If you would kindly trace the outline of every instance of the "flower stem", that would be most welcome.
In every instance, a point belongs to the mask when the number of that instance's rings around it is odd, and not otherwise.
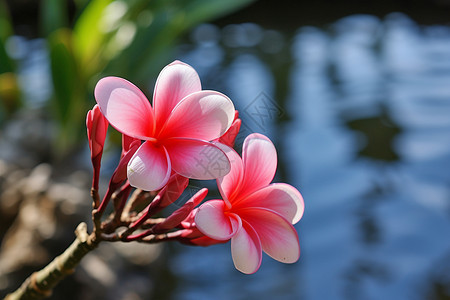
[[[74,241],[62,254],[57,257],[44,268],[39,271],[35,272],[28,278],[24,282],[17,290],[12,293],[7,295],[3,300],[15,300],[42,299],[50,296],[54,287],[66,276],[74,272],[76,267],[84,256],[91,251],[96,248],[100,240],[99,239],[95,239],[93,235],[88,235],[87,230],[87,226],[84,222],[79,224],[75,231],[76,235],[76,239]]]

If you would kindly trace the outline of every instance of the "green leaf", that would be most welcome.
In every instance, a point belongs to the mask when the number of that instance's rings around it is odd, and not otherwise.
[[[5,45],[2,39],[0,39],[0,74],[7,72],[12,72],[14,69],[14,65],[12,61],[8,55],[6,49],[5,50]],[[1,23],[0,25],[1,27]]]
[[[14,70],[14,65],[7,52],[5,47],[6,41],[12,34],[12,26],[10,18],[5,4],[1,0],[0,5],[0,63],[0,73],[11,72]]]
[[[152,21],[146,26],[142,26],[137,21],[137,28],[135,36],[130,45],[115,57],[103,71],[107,74],[114,74],[123,76],[139,84],[158,74],[159,70],[173,58],[173,53],[176,43],[181,36],[193,27],[203,22],[209,21],[249,4],[255,0],[232,0],[228,1],[218,0],[179,0],[175,1],[149,1],[145,7],[142,6],[142,1],[137,1],[140,5],[137,13],[134,6],[130,6],[130,11],[127,16],[128,20],[137,20],[143,13],[152,14]]]
[[[53,105],[55,116],[59,121],[58,135],[55,141],[55,146],[57,151],[55,154],[62,157],[71,152],[79,142],[82,135],[85,122],[85,118],[88,107],[88,101],[90,98],[86,96],[87,83],[81,79],[79,72],[80,68],[73,54],[72,39],[72,32],[67,29],[60,29],[53,33],[49,38],[49,49],[53,86],[54,90]]]
[[[41,20],[40,18],[41,29],[43,36],[47,36],[53,32],[60,28],[67,27],[68,23],[68,9],[66,1],[54,0],[42,0],[41,3]]]
[[[206,22],[219,17],[223,16],[243,7],[255,1],[256,0],[230,0],[226,1],[220,0],[193,0],[189,1],[185,8],[186,16],[186,27],[191,27],[202,22]]]
[[[110,0],[91,0],[79,17],[75,25],[73,34],[74,52],[81,65],[82,65],[90,69],[94,69],[98,62],[95,61],[99,54],[100,49],[104,41],[105,33],[101,27],[104,15],[105,9],[112,1]]]
[[[72,105],[73,97],[75,93],[77,79],[76,66],[70,47],[71,32],[67,29],[60,29],[49,37],[49,49],[51,68],[52,77],[55,96],[55,106],[57,115],[62,122],[69,120],[70,109]]]
[[[19,82],[18,78],[16,74],[12,72],[6,72],[0,74],[0,108],[4,111],[3,115],[8,116],[17,110],[22,104],[21,99],[21,95],[18,82]]]

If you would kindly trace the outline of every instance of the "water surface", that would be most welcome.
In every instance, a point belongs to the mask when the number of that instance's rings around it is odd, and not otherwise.
[[[302,253],[299,263],[284,265],[264,256],[260,270],[252,276],[243,275],[234,269],[228,244],[204,248],[182,247],[170,261],[170,268],[178,279],[172,299],[447,299],[450,294],[450,68],[450,27],[438,25],[420,26],[405,15],[396,13],[380,19],[370,15],[354,15],[341,19],[327,27],[301,27],[292,35],[284,34],[253,24],[239,24],[222,28],[204,24],[194,32],[190,41],[180,48],[180,58],[198,69],[205,88],[221,90],[233,99],[244,121],[242,133],[237,142],[238,151],[245,136],[252,132],[267,134],[274,142],[279,152],[279,168],[275,181],[286,181],[298,188],[304,196],[306,207],[304,218],[295,226],[299,233]]]

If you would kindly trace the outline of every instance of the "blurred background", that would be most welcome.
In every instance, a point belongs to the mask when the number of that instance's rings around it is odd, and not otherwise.
[[[198,71],[204,88],[222,91],[233,100],[244,122],[235,146],[239,151],[245,136],[253,132],[265,134],[273,140],[278,150],[279,166],[275,181],[287,182],[298,188],[304,196],[306,208],[304,217],[297,225],[302,251],[300,261],[292,265],[284,265],[264,256],[260,271],[247,277],[234,269],[228,244],[203,248],[178,245],[103,244],[83,260],[77,271],[58,286],[51,299],[225,299],[450,299],[450,0],[355,1],[217,0],[170,1],[54,0],[0,0],[0,297],[15,289],[33,271],[47,264],[50,259],[65,249],[73,239],[73,231],[77,224],[90,218],[90,163],[84,123],[87,110],[94,106],[93,89],[99,78],[108,75],[124,77],[137,84],[151,100],[155,80],[162,67],[176,59],[189,63]],[[110,131],[102,170],[106,181],[120,154],[120,136]],[[192,192],[203,186],[193,181],[188,188]]]

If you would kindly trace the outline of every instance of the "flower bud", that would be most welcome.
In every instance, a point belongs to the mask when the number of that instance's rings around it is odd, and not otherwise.
[[[161,223],[156,225],[153,229],[154,233],[164,232],[168,230],[172,229],[179,225],[182,221],[186,219],[192,211],[206,196],[208,192],[208,188],[204,188],[199,191],[193,196],[181,207],[175,211]]]
[[[99,106],[95,105],[92,110],[88,111],[86,119],[87,134],[91,153],[91,159],[93,166],[93,178],[92,187],[94,190],[98,190],[99,178],[101,162],[101,159],[108,127],[108,122],[101,112]]]
[[[171,204],[179,198],[188,185],[189,181],[189,179],[183,176],[176,173],[173,173],[170,178],[166,186],[166,190],[164,194],[162,195],[161,204],[160,202],[161,207],[166,207]]]
[[[128,148],[126,152],[124,151],[117,167],[111,178],[111,184],[119,184],[123,182],[123,181],[127,179],[127,167],[128,163],[137,150],[140,146],[142,141],[138,140],[134,140],[127,148]]]
[[[234,120],[232,124],[228,130],[219,138],[218,137],[217,141],[230,147],[233,147],[235,143],[236,138],[239,132],[241,125],[241,119],[239,119],[239,115],[237,110],[235,110],[235,115]]]
[[[134,138],[124,134],[122,134],[122,151],[121,158],[128,152],[133,144],[137,141],[139,141],[139,145],[141,142],[141,140]]]
[[[108,127],[108,122],[101,112],[99,106],[95,105],[92,110],[88,112],[86,120],[87,132],[89,142],[89,146],[91,151],[91,157],[92,159],[102,154]]]

